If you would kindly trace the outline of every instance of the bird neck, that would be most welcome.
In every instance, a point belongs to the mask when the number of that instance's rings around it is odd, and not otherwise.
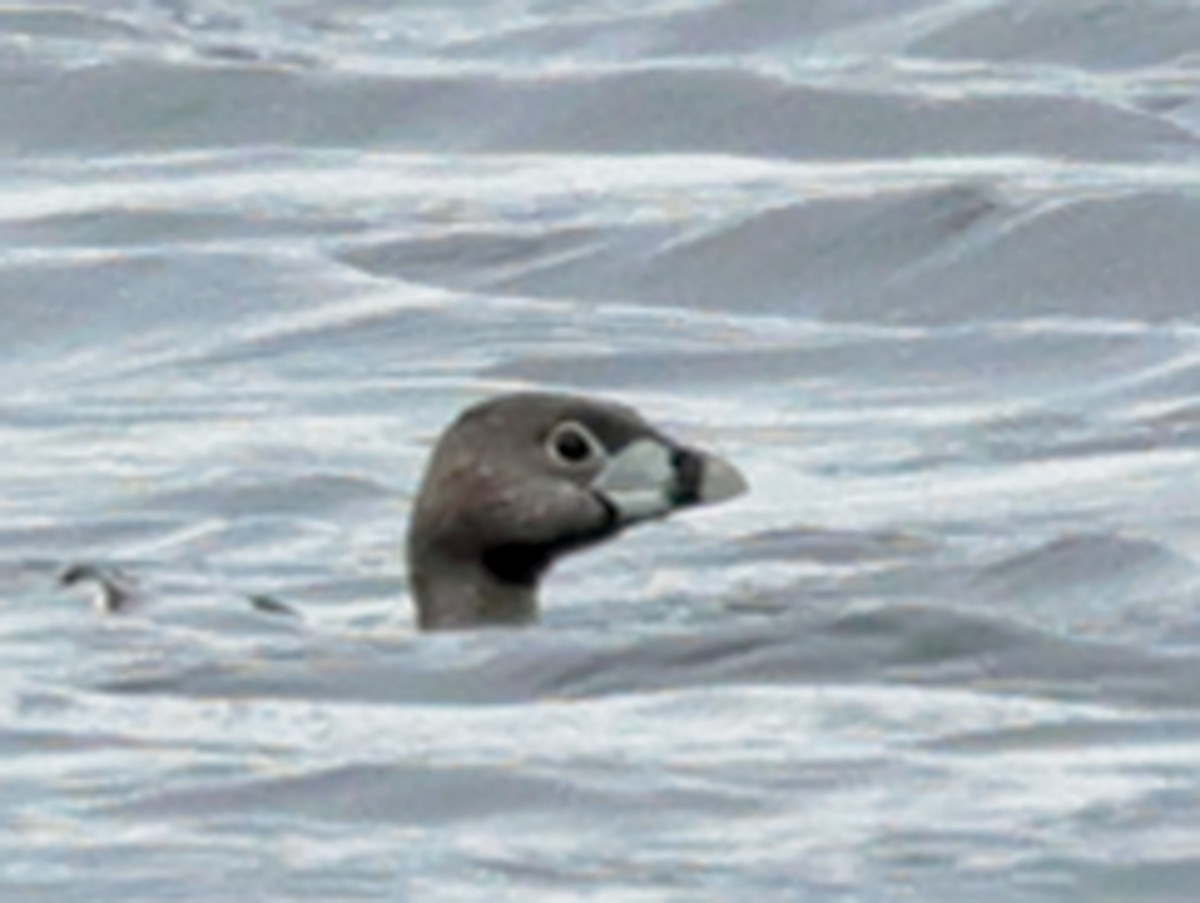
[[[537,618],[537,584],[514,583],[497,579],[486,567],[478,563],[442,559],[438,556],[426,555],[422,561],[410,561],[410,582],[418,613],[419,626],[424,630],[464,628],[487,625],[503,626],[529,623]]]

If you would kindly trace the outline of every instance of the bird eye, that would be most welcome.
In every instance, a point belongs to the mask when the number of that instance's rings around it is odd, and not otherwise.
[[[574,422],[561,424],[553,431],[548,442],[548,448],[552,456],[560,463],[568,465],[577,465],[588,461],[597,451],[596,441],[585,428]]]

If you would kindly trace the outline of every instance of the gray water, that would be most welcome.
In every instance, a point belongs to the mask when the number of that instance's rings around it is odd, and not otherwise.
[[[476,0],[454,3],[389,0],[18,0],[0,5],[0,898],[6,900],[1194,900],[1200,869],[1200,3],[1183,0]],[[612,396],[739,463],[753,487],[743,500],[639,530],[554,572],[538,627],[425,637],[414,632],[400,552],[408,508],[430,442],[462,406],[499,391],[532,386]],[[75,561],[120,570],[142,600],[128,615],[103,618],[54,577]],[[244,604],[252,592],[287,600],[303,617],[266,616]]]

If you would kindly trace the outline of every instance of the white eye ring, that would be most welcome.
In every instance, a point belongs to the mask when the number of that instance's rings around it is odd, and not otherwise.
[[[547,438],[545,445],[547,453],[554,462],[563,467],[574,468],[589,464],[605,457],[604,449],[591,431],[577,421],[565,421],[555,426]]]

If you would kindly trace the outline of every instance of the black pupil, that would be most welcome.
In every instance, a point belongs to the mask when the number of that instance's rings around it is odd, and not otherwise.
[[[580,462],[587,458],[590,452],[590,448],[584,437],[574,430],[568,430],[561,433],[556,437],[555,444],[556,451],[565,460],[571,462]]]

